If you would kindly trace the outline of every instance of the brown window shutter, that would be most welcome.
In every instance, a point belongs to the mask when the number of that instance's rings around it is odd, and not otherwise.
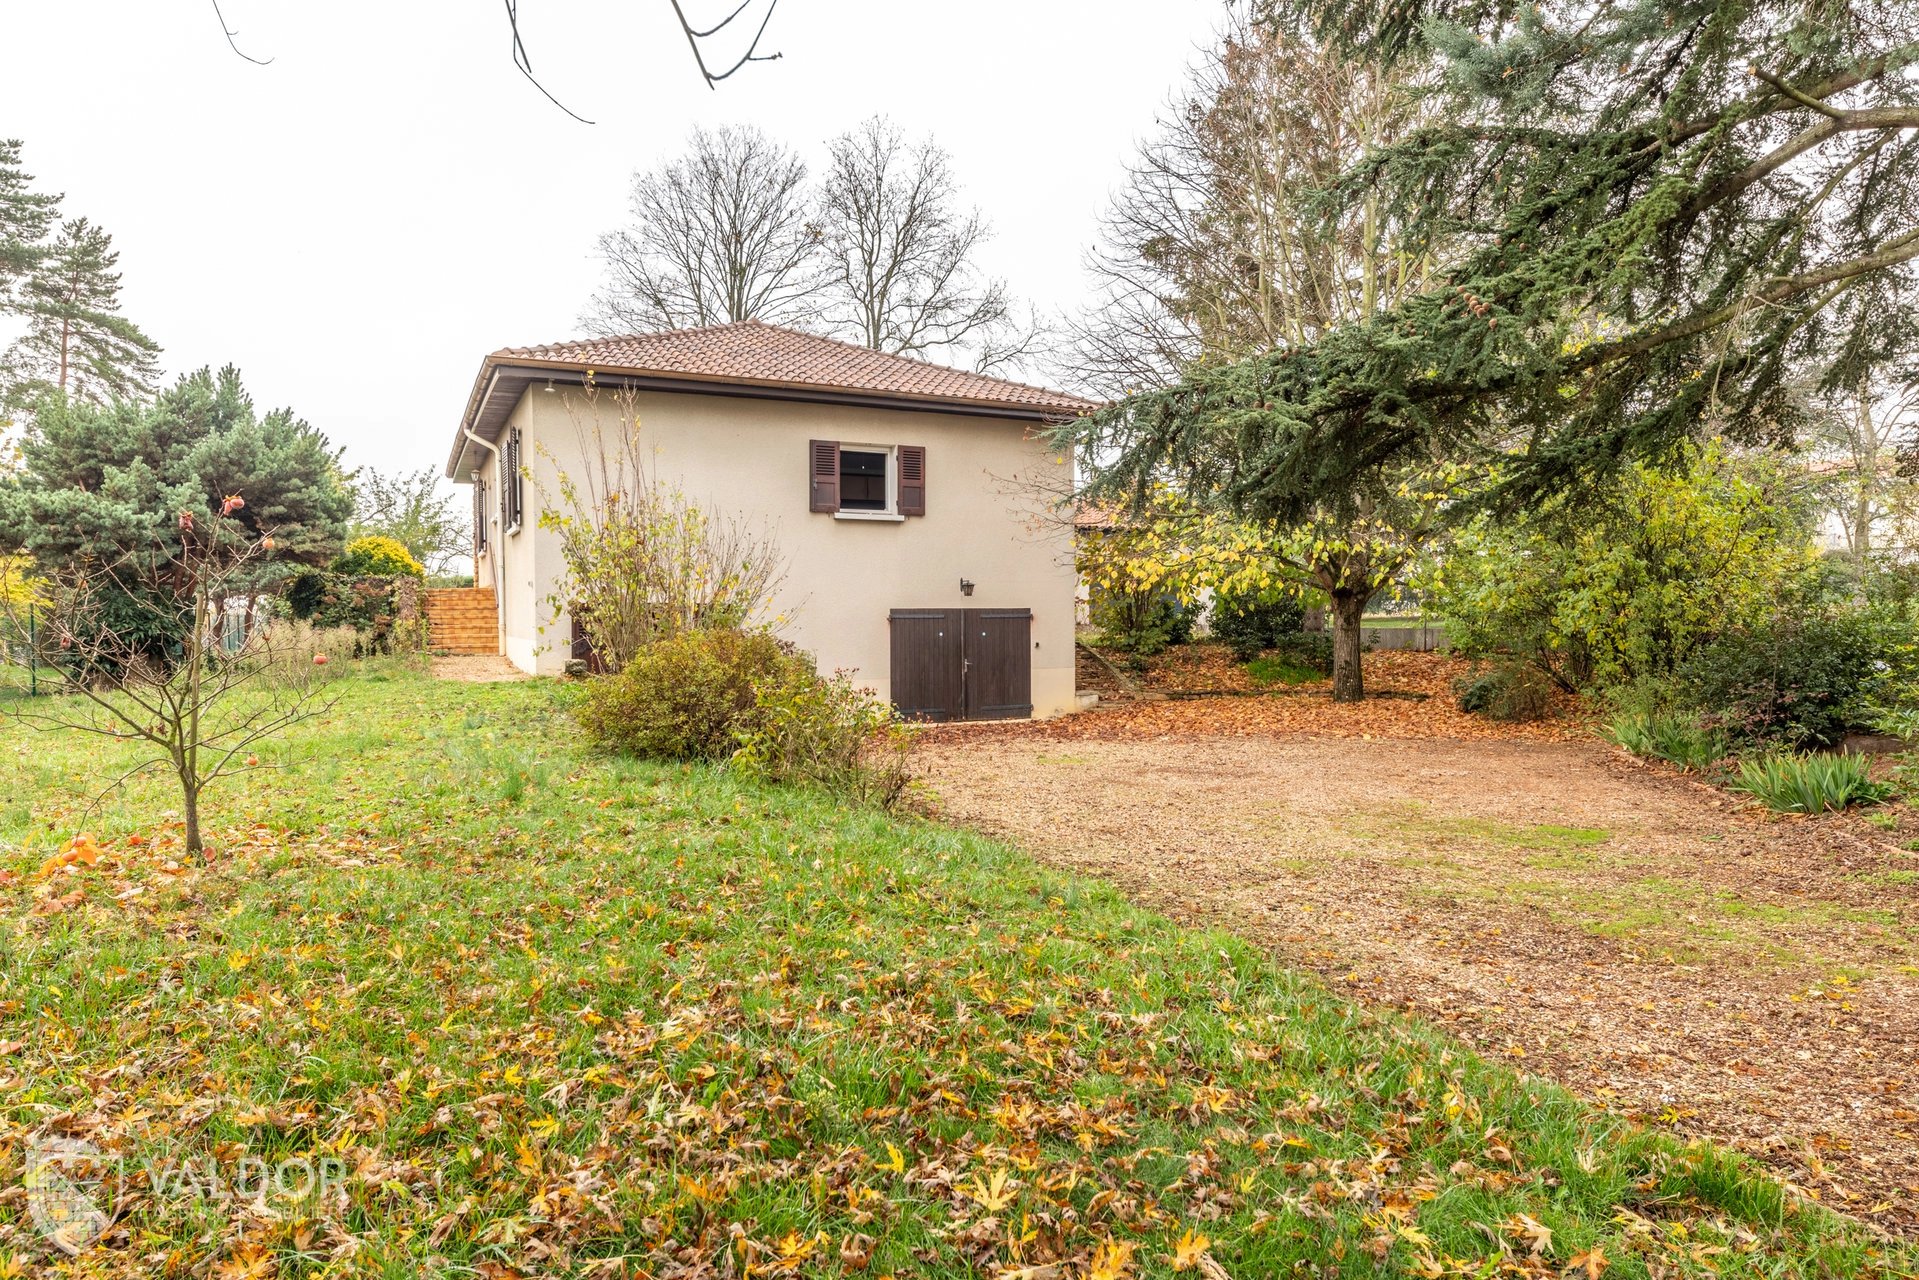
[[[839,444],[835,441],[813,440],[809,446],[810,490],[810,510],[816,512],[838,512],[840,504],[839,483]]]
[[[906,516],[924,516],[926,509],[926,452],[923,446],[903,446],[898,448],[898,486],[899,514]]]

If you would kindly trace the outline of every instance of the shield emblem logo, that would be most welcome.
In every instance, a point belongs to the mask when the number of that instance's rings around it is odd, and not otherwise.
[[[75,1256],[101,1238],[113,1223],[112,1211],[118,1197],[118,1165],[93,1144],[79,1139],[47,1137],[33,1140],[28,1147],[23,1171],[30,1218],[46,1240],[62,1251]]]

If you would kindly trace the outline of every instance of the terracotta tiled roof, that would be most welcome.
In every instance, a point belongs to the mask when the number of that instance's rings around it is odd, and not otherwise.
[[[1128,515],[1123,507],[1116,505],[1105,505],[1081,504],[1074,511],[1074,526],[1080,530],[1103,530],[1120,528],[1128,523]]]
[[[767,386],[791,386],[922,400],[1008,406],[1074,415],[1098,408],[1098,402],[1065,393],[882,352],[788,328],[751,320],[725,325],[507,349],[493,353],[493,362],[531,361],[648,375]]]

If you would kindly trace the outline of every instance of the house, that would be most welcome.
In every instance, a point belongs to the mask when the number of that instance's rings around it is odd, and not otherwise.
[[[1071,488],[1073,456],[1043,439],[1044,426],[1097,407],[1075,396],[885,353],[751,320],[713,327],[497,351],[483,360],[453,443],[446,474],[474,487],[477,599],[492,602],[500,653],[523,671],[563,671],[572,648],[573,620],[556,603],[566,579],[559,533],[539,522],[541,503],[554,500],[562,476],[588,466],[589,443],[638,427],[656,474],[706,509],[762,522],[787,564],[774,609],[780,634],[812,653],[823,672],[843,668],[908,714],[937,720],[1047,716],[1073,709],[1075,579],[1069,522],[1055,516],[1057,499]]]

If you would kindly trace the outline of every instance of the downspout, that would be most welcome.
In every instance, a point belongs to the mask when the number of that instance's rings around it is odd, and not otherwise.
[[[504,606],[502,553],[504,533],[502,528],[500,538],[488,540],[489,558],[492,568],[490,576],[495,590],[496,627],[496,649],[504,657]],[[467,421],[463,419],[460,429],[463,438],[492,454],[497,469],[501,455],[498,447],[475,434]],[[498,375],[496,370],[478,404],[483,407],[492,394]],[[472,481],[478,483],[482,472],[478,466],[469,472]],[[489,513],[483,511],[478,518],[484,521]],[[505,485],[507,478],[501,475],[500,484]]]

